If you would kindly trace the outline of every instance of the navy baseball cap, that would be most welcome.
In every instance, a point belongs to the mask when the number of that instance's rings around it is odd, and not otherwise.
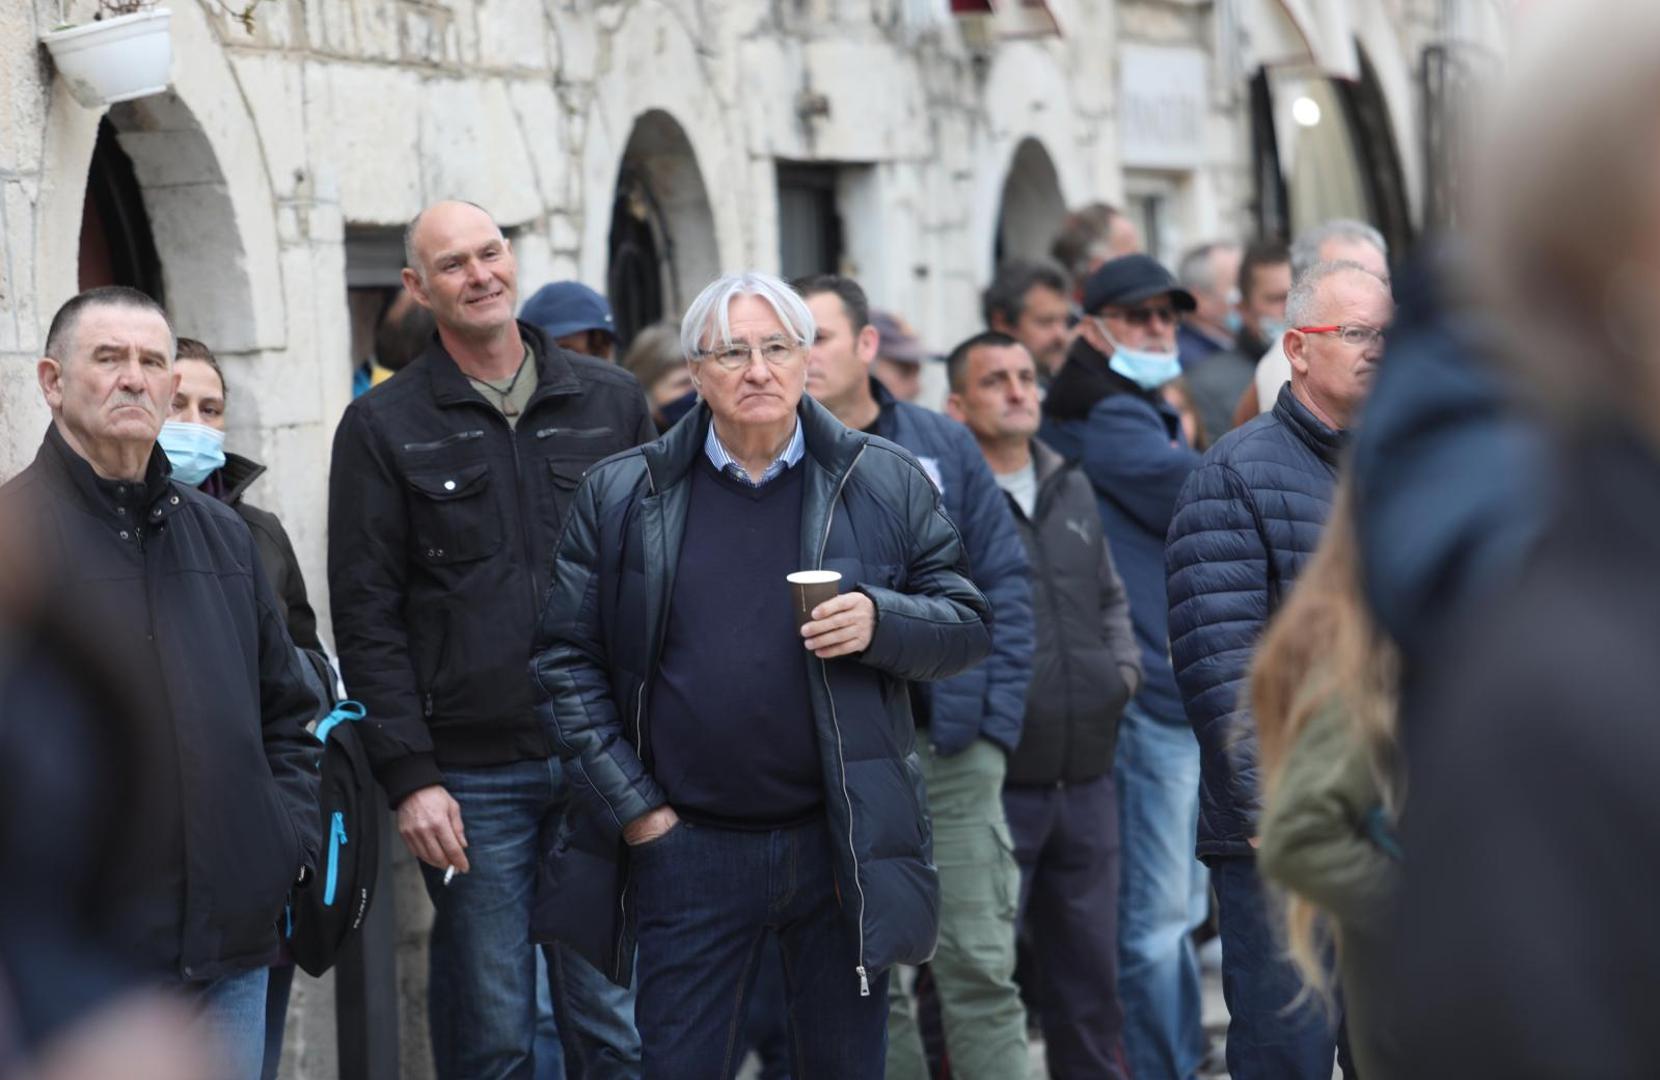
[[[612,311],[606,299],[593,289],[576,281],[562,281],[544,285],[524,304],[519,317],[539,327],[553,339],[592,330],[602,331],[613,338],[617,336]]]
[[[1095,270],[1084,282],[1081,305],[1086,313],[1095,314],[1108,305],[1127,306],[1164,294],[1169,294],[1177,311],[1190,312],[1196,309],[1195,297],[1176,282],[1175,276],[1154,258],[1145,254],[1131,254],[1107,261]]]

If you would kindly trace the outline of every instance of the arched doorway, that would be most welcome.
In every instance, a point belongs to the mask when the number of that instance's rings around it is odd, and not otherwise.
[[[1028,137],[1021,141],[1013,154],[1003,187],[993,254],[994,265],[1009,259],[1033,259],[1046,257],[1053,237],[1066,213],[1066,206],[1055,164],[1038,139]]]
[[[659,319],[677,316],[695,292],[720,272],[714,222],[707,191],[692,147],[682,127],[666,112],[655,110],[642,114],[634,124],[618,172],[608,242],[607,292],[616,318],[619,337],[623,347],[640,329]]]
[[[99,123],[83,207],[77,266],[77,288],[81,291],[102,286],[121,285],[140,290],[160,302],[166,302],[160,263],[133,163],[119,145],[115,130],[106,118]]]

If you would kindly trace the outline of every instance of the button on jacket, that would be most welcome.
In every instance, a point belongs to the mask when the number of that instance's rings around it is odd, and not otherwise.
[[[442,783],[441,767],[480,766],[551,757],[553,745],[534,717],[526,671],[533,632],[564,516],[584,472],[598,460],[655,436],[649,410],[635,378],[618,367],[561,349],[523,321],[519,331],[533,353],[538,383],[515,428],[469,382],[437,338],[399,375],[351,402],[336,433],[330,477],[329,576],[336,643],[348,692],[369,710],[363,731],[375,770],[394,807],[418,788]]]
[[[290,888],[304,867],[316,868],[319,836],[315,739],[304,729],[317,708],[248,529],[235,511],[200,491],[171,481],[164,453],[154,448],[143,483],[102,481],[53,426],[33,464],[0,492],[35,529],[42,556],[56,559],[54,585],[62,600],[134,674],[133,691],[159,700],[158,716],[171,726],[153,732],[156,753],[148,757],[169,799],[152,828],[143,865],[124,898],[138,921],[134,945],[143,964],[194,981],[268,965],[278,944],[277,923]]]
[[[918,963],[932,955],[938,928],[938,885],[906,682],[950,677],[985,658],[991,646],[988,603],[970,580],[964,548],[932,482],[912,455],[888,441],[848,429],[808,397],[797,409],[805,438],[800,567],[838,570],[845,592],[856,588],[871,598],[878,614],[874,637],[863,654],[822,661],[804,649],[811,718],[821,751],[826,812],[842,909],[857,940],[860,979],[867,980],[894,963]],[[559,827],[544,861],[533,929],[538,939],[566,941],[622,985],[632,973],[633,915],[622,826],[667,801],[652,772],[650,688],[677,572],[696,572],[678,565],[694,466],[701,457],[711,413],[701,404],[659,440],[596,466],[582,485],[559,551],[533,663],[539,717],[573,775],[579,798]],[[756,587],[789,588],[783,580]]]

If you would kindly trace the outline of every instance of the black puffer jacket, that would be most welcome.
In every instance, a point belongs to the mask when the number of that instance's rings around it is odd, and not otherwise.
[[[363,732],[378,777],[393,807],[418,788],[442,783],[441,766],[476,766],[548,758],[554,747],[535,719],[525,667],[563,518],[584,472],[598,460],[657,436],[643,395],[634,378],[621,368],[555,347],[539,330],[521,321],[519,331],[534,353],[538,384],[515,428],[473,388],[437,338],[400,374],[351,402],[336,433],[330,477],[329,576],[336,644],[348,693],[369,710]]]
[[[1259,809],[1255,728],[1246,699],[1249,665],[1261,632],[1318,545],[1329,512],[1344,435],[1322,423],[1285,385],[1273,410],[1229,434],[1212,449],[1182,489],[1171,524],[1166,552],[1172,661],[1188,715],[1201,747],[1201,799],[1197,849],[1199,856],[1250,855]]]
[[[64,604],[98,629],[105,646],[144,674],[131,691],[154,696],[165,724],[152,735],[166,750],[150,759],[166,789],[179,792],[173,812],[154,822],[142,871],[129,892],[142,961],[194,981],[269,964],[277,945],[277,919],[301,867],[317,867],[317,743],[304,729],[316,706],[246,526],[231,509],[198,490],[171,482],[164,453],[154,449],[143,484],[100,480],[53,427],[32,465],[0,493],[21,505]]]
[[[324,651],[317,632],[316,617],[310,605],[305,584],[292,543],[276,515],[246,501],[245,495],[249,486],[267,471],[265,466],[240,455],[227,453],[225,465],[217,472],[218,485],[213,485],[213,476],[202,487],[233,508],[249,527],[274,593],[285,610],[287,627],[296,646],[319,653]]]
[[[938,881],[931,857],[931,834],[906,681],[948,678],[986,657],[991,645],[988,602],[967,577],[968,557],[935,487],[915,458],[892,442],[847,429],[809,397],[798,409],[805,440],[800,564],[834,570],[876,604],[877,624],[871,645],[859,656],[823,661],[802,650],[824,772],[825,804],[843,910],[857,944],[861,982],[895,963],[920,963],[933,954],[938,926]],[[578,795],[546,854],[534,928],[537,938],[568,942],[622,985],[632,973],[633,926],[623,825],[667,802],[651,771],[651,708],[647,696],[657,664],[688,511],[691,470],[702,454],[711,413],[702,403],[660,440],[596,466],[583,484],[559,549],[532,665],[540,718],[568,766]]]
[[[1081,471],[1035,438],[1031,445],[1038,489],[1033,518],[1028,518],[1010,497],[1009,502],[1032,568],[1037,641],[1021,739],[1009,762],[1006,782],[1013,786],[1087,782],[1112,769],[1119,719],[1141,678],[1139,651],[1130,620],[1128,599],[1102,530],[1093,489]]]

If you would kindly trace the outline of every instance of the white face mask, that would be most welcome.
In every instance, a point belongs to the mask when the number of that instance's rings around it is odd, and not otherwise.
[[[1154,390],[1173,380],[1181,374],[1179,356],[1175,351],[1161,352],[1133,349],[1117,341],[1100,318],[1096,317],[1095,324],[1115,350],[1109,359],[1109,367],[1144,390]]]

